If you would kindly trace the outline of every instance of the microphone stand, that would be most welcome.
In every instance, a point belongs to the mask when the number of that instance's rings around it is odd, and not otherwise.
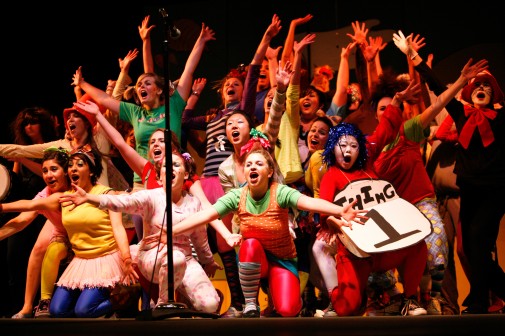
[[[218,318],[219,315],[211,313],[197,311],[189,309],[184,303],[175,302],[174,274],[172,246],[173,245],[172,232],[172,213],[171,188],[166,186],[166,210],[167,240],[168,294],[168,302],[159,304],[152,310],[151,315],[152,319],[157,320],[176,317],[185,317],[190,318],[194,317],[209,318]],[[170,93],[168,49],[168,38],[177,39],[181,33],[174,34],[174,26],[170,24],[167,13],[164,8],[160,8],[159,11],[163,18],[165,31],[163,62],[165,89],[164,87],[165,99],[165,144],[171,139],[170,124]],[[172,169],[172,162],[171,151],[167,151],[170,147],[166,146],[165,155],[165,162],[167,171]]]

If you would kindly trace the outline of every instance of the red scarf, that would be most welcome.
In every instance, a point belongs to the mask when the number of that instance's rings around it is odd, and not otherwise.
[[[469,105],[464,106],[465,115],[468,119],[462,129],[459,138],[459,142],[466,150],[468,147],[471,139],[474,132],[477,127],[479,130],[484,147],[488,146],[495,141],[494,135],[492,130],[488,119],[494,120],[497,115],[497,111],[487,108],[477,108],[473,106]]]

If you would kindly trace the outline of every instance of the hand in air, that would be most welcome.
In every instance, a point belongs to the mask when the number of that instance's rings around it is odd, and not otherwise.
[[[394,43],[403,54],[407,55],[409,54],[410,46],[412,35],[405,37],[402,31],[400,29],[398,32],[393,34],[393,39]]]
[[[100,113],[100,111],[98,105],[93,102],[89,100],[85,102],[79,101],[72,104],[76,107],[78,107],[83,110],[91,114],[96,115]]]

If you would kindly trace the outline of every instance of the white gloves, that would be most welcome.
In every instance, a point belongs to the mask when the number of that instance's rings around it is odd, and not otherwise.
[[[412,35],[405,37],[401,30],[399,30],[397,35],[395,32],[393,35],[393,40],[395,45],[406,55],[410,57],[416,54],[415,50],[411,47],[410,40],[411,42]]]

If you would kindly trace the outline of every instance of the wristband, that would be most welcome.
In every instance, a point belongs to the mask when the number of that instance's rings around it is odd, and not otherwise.
[[[201,94],[196,91],[192,91],[192,93],[190,94],[194,95],[198,97],[201,96],[199,95]]]
[[[412,60],[414,60],[418,55],[418,53],[417,53],[409,58]]]

